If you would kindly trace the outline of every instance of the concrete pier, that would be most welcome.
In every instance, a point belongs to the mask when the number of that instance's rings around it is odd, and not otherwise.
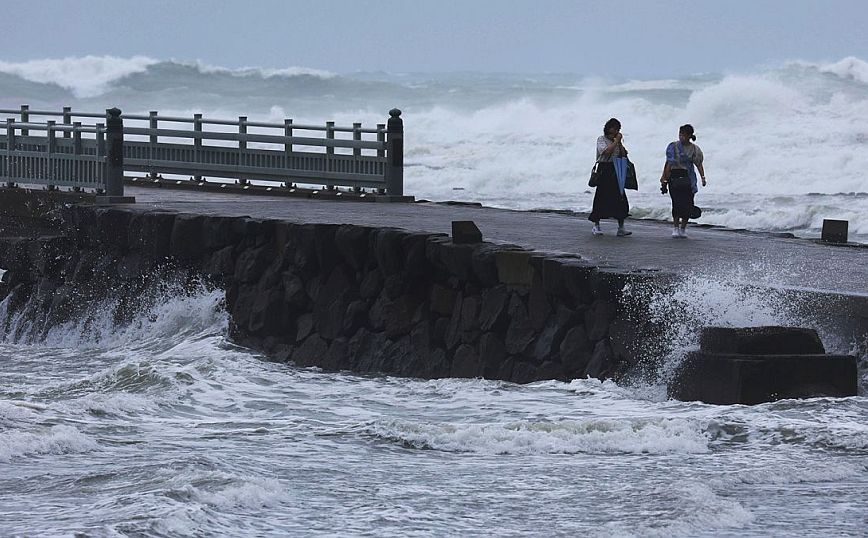
[[[683,276],[699,271],[708,278],[738,272],[746,284],[812,297],[811,310],[848,338],[868,336],[868,268],[864,262],[865,250],[779,236],[694,227],[688,240],[671,239],[666,222],[630,221],[634,235],[624,238],[613,236],[593,237],[584,216],[551,212],[520,212],[461,205],[423,203],[373,204],[127,187],[138,203],[100,207],[59,202],[49,193],[1,192],[0,267],[8,270],[0,293],[12,306],[45,325],[82,314],[81,304],[111,294],[120,296],[115,319],[124,319],[153,283],[168,278],[200,278],[225,289],[231,339],[277,359],[332,369],[390,373],[415,377],[476,376],[520,382],[581,377],[617,378],[640,364],[645,340],[659,337],[664,329],[644,318],[640,297],[624,297],[625,284],[637,288],[669,286]],[[454,221],[473,221],[485,242],[454,243],[449,236]]]

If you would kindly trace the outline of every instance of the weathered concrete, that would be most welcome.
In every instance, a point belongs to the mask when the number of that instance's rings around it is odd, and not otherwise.
[[[808,329],[781,327],[763,327],[739,329],[714,327],[703,330],[700,350],[687,355],[669,386],[669,396],[681,400],[696,400],[714,404],[756,404],[784,399],[822,396],[841,397],[857,395],[858,382],[856,357],[848,355],[827,355],[815,331]]]

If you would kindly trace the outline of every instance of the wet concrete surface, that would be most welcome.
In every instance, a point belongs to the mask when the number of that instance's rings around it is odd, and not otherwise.
[[[658,270],[774,287],[868,296],[868,247],[823,244],[817,241],[691,225],[688,239],[671,238],[671,224],[657,221],[628,220],[627,226],[634,233],[627,237],[616,237],[616,221],[603,221],[604,236],[592,236],[586,215],[516,211],[472,206],[429,203],[368,203],[198,192],[127,186],[125,194],[135,196],[137,203],[124,206],[141,210],[171,210],[187,213],[281,219],[301,223],[329,223],[395,227],[415,231],[450,233],[452,220],[473,220],[480,229],[486,241],[514,244],[540,252],[577,254],[588,260],[621,268]]]

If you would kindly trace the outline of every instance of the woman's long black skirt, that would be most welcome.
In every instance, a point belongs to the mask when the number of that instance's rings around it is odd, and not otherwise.
[[[594,198],[592,210],[588,218],[594,222],[607,218],[611,218],[622,220],[628,216],[629,210],[629,204],[626,195],[621,193],[618,183],[613,163],[609,162],[601,162],[598,169],[601,172]]]
[[[672,210],[673,218],[677,218],[689,219],[693,212],[694,202],[694,193],[686,172],[678,182],[672,182],[672,175],[670,178],[669,192],[672,203]],[[679,170],[673,170],[673,173],[681,171]]]

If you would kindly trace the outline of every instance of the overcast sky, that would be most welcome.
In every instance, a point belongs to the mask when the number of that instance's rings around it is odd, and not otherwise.
[[[0,0],[4,18],[0,35],[0,60],[10,62],[83,55],[147,56],[159,59],[198,60],[216,66],[307,67],[341,73],[356,71],[425,72],[462,71],[516,72],[566,72],[587,75],[657,77],[706,72],[729,72],[776,64],[786,60],[835,61],[850,55],[868,60],[868,0],[704,0],[682,1],[630,0],[234,0]]]

